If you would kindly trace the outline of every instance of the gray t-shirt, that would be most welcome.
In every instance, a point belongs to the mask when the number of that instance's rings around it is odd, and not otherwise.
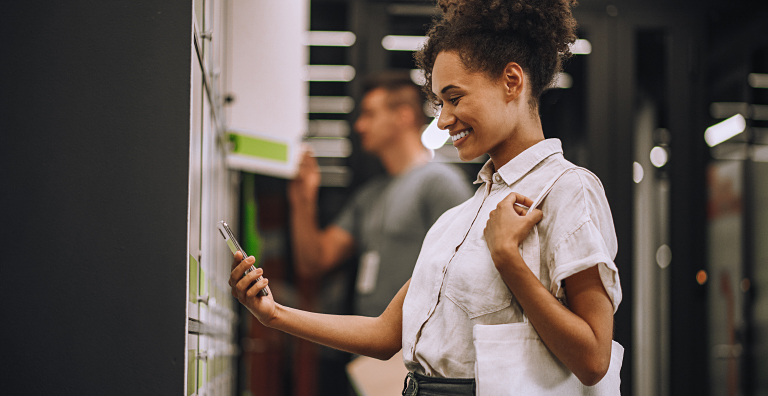
[[[359,189],[348,204],[337,217],[334,223],[349,232],[355,239],[358,252],[363,260],[368,252],[376,252],[379,256],[374,286],[369,292],[361,293],[357,290],[355,296],[355,315],[378,316],[383,312],[393,297],[411,276],[427,231],[444,212],[470,198],[472,194],[469,184],[463,173],[454,166],[441,163],[429,163],[397,176],[383,175],[370,180]]]

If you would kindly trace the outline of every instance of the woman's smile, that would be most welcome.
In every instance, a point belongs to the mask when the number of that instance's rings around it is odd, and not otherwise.
[[[473,128],[469,128],[461,131],[460,132],[455,134],[451,133],[451,137],[454,147],[457,147],[466,140],[467,136],[473,132]]]

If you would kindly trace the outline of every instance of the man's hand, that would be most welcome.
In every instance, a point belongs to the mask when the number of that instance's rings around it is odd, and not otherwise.
[[[288,194],[290,202],[294,205],[299,205],[316,204],[321,177],[318,164],[316,160],[309,151],[304,151],[297,175],[288,185]]]

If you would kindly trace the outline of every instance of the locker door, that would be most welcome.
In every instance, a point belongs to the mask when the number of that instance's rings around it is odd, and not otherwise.
[[[198,307],[197,300],[199,293],[198,287],[200,270],[199,265],[201,241],[201,219],[202,153],[203,91],[203,71],[198,61],[196,50],[193,45],[192,51],[193,59],[192,71],[190,151],[189,196],[189,280],[188,312],[189,318],[198,319]]]
[[[193,334],[188,334],[187,339],[188,339],[187,362],[187,383],[186,387],[187,389],[186,396],[193,396],[197,394],[197,366],[198,340],[198,336]]]

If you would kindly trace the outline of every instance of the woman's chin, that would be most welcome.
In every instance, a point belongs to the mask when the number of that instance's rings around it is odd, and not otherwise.
[[[472,150],[466,149],[462,147],[458,147],[460,148],[457,148],[459,159],[463,162],[467,162],[475,159],[481,156],[484,153],[477,153]]]

